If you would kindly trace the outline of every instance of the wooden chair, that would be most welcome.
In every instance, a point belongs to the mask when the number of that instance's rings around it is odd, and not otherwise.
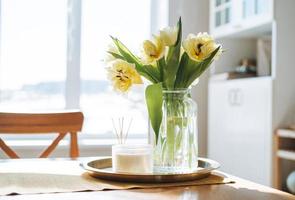
[[[48,157],[50,153],[54,150],[62,139],[68,134],[70,134],[70,157],[74,158],[79,156],[79,151],[77,137],[77,133],[81,131],[84,117],[82,112],[78,111],[65,111],[67,112],[44,113],[14,113],[0,112],[0,134],[49,134],[58,133],[58,135],[54,141],[41,153],[40,158],[44,158]],[[11,158],[19,158],[19,157],[0,137],[0,148]]]

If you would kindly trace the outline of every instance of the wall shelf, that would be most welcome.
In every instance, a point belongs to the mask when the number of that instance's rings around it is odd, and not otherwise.
[[[295,161],[295,151],[287,150],[278,150],[277,152],[277,156],[280,158],[284,159],[291,160]]]
[[[258,38],[263,37],[266,35],[271,35],[273,23],[272,21],[270,22],[268,22],[260,24],[256,24],[252,26],[243,27],[238,25],[234,27],[234,29],[227,32],[223,32],[217,33],[213,35],[216,39],[233,38]]]
[[[266,79],[271,79],[274,77],[270,76],[257,76],[242,78],[230,79],[226,79],[222,80],[216,79],[215,80],[214,75],[213,75],[208,79],[212,82],[237,82],[250,81],[254,81]]]
[[[275,134],[274,137],[274,186],[278,189],[282,189],[282,180],[283,180],[281,172],[282,163],[282,159],[288,160],[291,161],[295,161],[295,151],[294,147],[295,141],[295,130],[287,129],[278,129]]]
[[[284,138],[291,138],[295,139],[295,132],[294,130],[286,129],[281,129],[277,131],[278,136]]]

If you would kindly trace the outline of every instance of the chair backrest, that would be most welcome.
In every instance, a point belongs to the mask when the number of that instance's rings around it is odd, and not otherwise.
[[[42,158],[47,157],[56,147],[60,141],[64,138],[66,134],[70,134],[71,138],[70,143],[70,157],[79,157],[79,151],[77,137],[77,133],[81,131],[83,123],[84,117],[82,112],[78,111],[64,111],[62,112],[38,113],[16,113],[0,112],[0,134],[47,134],[58,133],[58,137],[56,138],[40,156]],[[20,158],[11,148],[6,145],[4,141],[0,137],[0,146],[7,155],[11,158]]]

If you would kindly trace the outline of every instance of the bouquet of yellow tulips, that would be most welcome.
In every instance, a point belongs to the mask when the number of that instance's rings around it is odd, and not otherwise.
[[[215,58],[217,58],[222,51],[220,45],[216,44],[213,38],[206,33],[200,33],[196,35],[192,34],[188,35],[186,39],[182,42],[182,26],[180,17],[176,27],[168,27],[160,31],[158,35],[153,35],[152,40],[144,40],[142,47],[142,55],[138,56],[134,55],[123,43],[116,38],[112,37],[115,46],[107,51],[109,57],[108,61],[108,76],[116,90],[123,92],[127,92],[131,88],[133,84],[142,84],[142,76],[152,83],[147,87],[145,93],[147,106],[152,127],[157,139],[162,119],[162,90],[186,89],[191,86],[194,81],[207,69]]]

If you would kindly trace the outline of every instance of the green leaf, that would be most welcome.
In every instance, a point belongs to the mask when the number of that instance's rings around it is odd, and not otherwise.
[[[140,69],[140,71],[151,76],[152,77],[154,81],[153,83],[157,83],[161,82],[160,73],[160,71],[155,67],[151,65],[143,65],[142,69]]]
[[[201,62],[193,61],[195,60],[190,59],[186,52],[184,53],[181,59],[179,69],[177,73],[177,77],[175,83],[175,88],[188,88],[194,81],[196,79],[208,68],[213,61],[213,59],[217,52],[219,51],[220,47],[218,47],[210,54],[211,55]]]
[[[146,102],[150,120],[152,128],[153,128],[155,135],[156,143],[158,140],[159,132],[162,120],[162,105],[163,101],[162,96],[162,84],[160,83],[156,84],[152,84],[147,87],[145,91]]]
[[[158,67],[161,83],[163,80],[164,69],[166,65],[165,58],[163,57],[157,61],[157,69]],[[163,85],[164,87],[166,86],[164,85]]]
[[[204,60],[193,67],[198,70],[196,70],[192,71],[189,76],[186,82],[185,87],[189,87],[194,81],[196,79],[201,75],[202,75],[205,70],[210,66],[213,61],[213,59],[217,52],[219,51],[220,47],[220,46],[214,50],[209,57]]]
[[[117,47],[121,55],[125,58],[127,62],[133,63],[137,65],[140,65],[140,60],[134,55],[132,53],[121,41],[116,38],[115,38],[111,36],[112,39],[114,43]]]
[[[134,55],[132,53],[123,43],[116,38],[112,37],[111,37],[114,43],[117,47],[122,57],[124,57],[124,60],[130,63],[134,63],[135,65],[135,67],[138,73],[143,76],[147,79],[153,83],[157,83],[160,82],[160,74],[158,70],[154,67],[150,65],[145,65],[141,64],[140,60]]]
[[[176,76],[175,86],[173,87],[178,88],[183,88],[183,87],[185,72],[186,69],[191,68],[188,66],[189,64],[190,59],[186,52],[184,52],[181,58],[178,70]]]
[[[107,53],[111,54],[113,57],[119,59],[124,60],[126,59],[122,56],[116,53],[109,51]]]
[[[170,46],[168,52],[166,60],[166,66],[164,69],[163,78],[163,82],[164,82],[166,87],[170,89],[171,89],[174,87],[176,76],[178,69],[179,65],[179,61],[181,45],[182,31],[182,26],[181,19],[180,17],[177,25],[178,29],[177,42],[173,45],[175,46]]]

